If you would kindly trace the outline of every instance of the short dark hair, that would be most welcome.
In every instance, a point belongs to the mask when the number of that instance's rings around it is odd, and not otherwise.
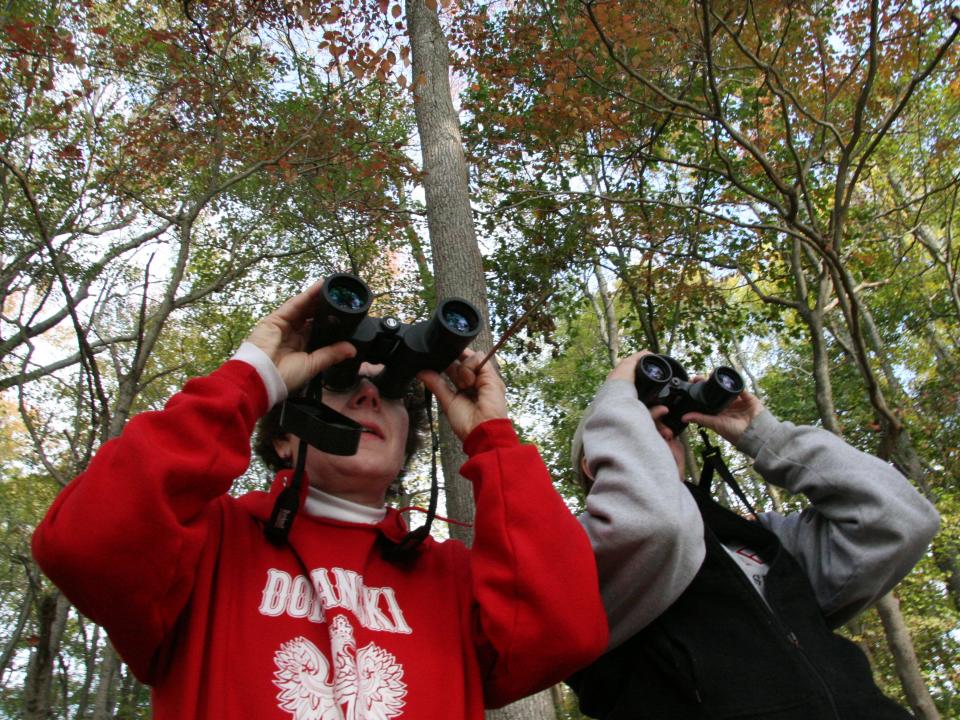
[[[278,403],[259,420],[254,437],[253,449],[267,467],[275,472],[291,467],[290,461],[284,459],[278,454],[273,442],[284,434],[280,427],[282,404]],[[420,447],[422,435],[426,429],[426,403],[424,386],[418,381],[413,381],[403,398],[403,403],[408,415],[408,431],[405,449],[404,467]]]

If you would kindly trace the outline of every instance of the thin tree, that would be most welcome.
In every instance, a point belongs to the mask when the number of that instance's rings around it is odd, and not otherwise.
[[[476,233],[470,199],[467,168],[458,116],[453,105],[449,81],[450,63],[448,45],[440,23],[435,2],[431,8],[425,0],[406,0],[406,15],[411,46],[414,105],[423,158],[424,188],[437,298],[459,295],[475,304],[483,313],[483,329],[473,345],[475,349],[486,353],[492,345],[487,314],[487,293],[482,260]],[[459,476],[458,469],[466,460],[449,426],[441,420],[442,455],[448,511],[459,521],[472,521],[474,514],[471,491],[468,481]],[[488,713],[490,718],[537,720],[554,720],[556,715],[549,693],[544,692],[516,703],[502,710]]]

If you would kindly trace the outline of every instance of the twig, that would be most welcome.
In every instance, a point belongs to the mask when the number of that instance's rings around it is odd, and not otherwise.
[[[551,289],[546,292],[535,302],[508,328],[475,368],[475,372],[478,372],[483,366],[504,344],[509,339],[521,328],[533,311],[543,304],[555,290]]]

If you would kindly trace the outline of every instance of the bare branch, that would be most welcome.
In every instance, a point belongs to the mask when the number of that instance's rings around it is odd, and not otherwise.
[[[948,37],[939,47],[933,57],[919,73],[915,73],[906,87],[880,123],[878,130],[874,132],[869,143],[865,149],[858,153],[860,157],[849,184],[845,190],[844,205],[849,204],[853,192],[859,178],[878,145],[884,138],[919,86],[932,74],[960,33],[960,16],[955,8],[951,13],[950,17],[955,26]]]

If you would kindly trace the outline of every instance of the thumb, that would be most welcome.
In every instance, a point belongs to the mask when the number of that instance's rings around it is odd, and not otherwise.
[[[347,341],[341,341],[336,343],[319,348],[308,355],[307,360],[307,364],[309,371],[311,377],[328,368],[356,355],[356,347]]]
[[[728,429],[730,425],[729,419],[720,415],[711,415],[694,412],[686,413],[681,417],[682,421],[691,424],[695,424],[723,435]]]
[[[695,412],[689,412],[682,415],[681,420],[684,423],[701,425],[710,429],[714,429],[713,427],[716,416],[710,416]]]

